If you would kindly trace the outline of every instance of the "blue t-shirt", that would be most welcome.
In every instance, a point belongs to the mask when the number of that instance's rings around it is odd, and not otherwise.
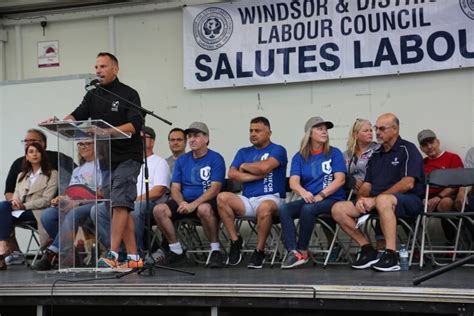
[[[345,161],[342,153],[338,148],[332,147],[332,149],[327,157],[322,153],[309,156],[308,160],[304,160],[303,156],[298,152],[293,157],[291,167],[290,176],[299,176],[301,185],[308,191],[315,195],[332,183],[336,172],[346,173],[347,171]],[[334,193],[327,197],[329,198],[339,200],[344,200],[345,198],[343,186],[342,186]]]
[[[211,186],[211,182],[219,182],[224,184],[225,178],[225,162],[222,156],[218,153],[209,149],[207,154],[205,156],[195,159],[191,151],[179,157],[176,162],[172,178],[172,183],[177,183],[181,184],[181,190],[183,197],[186,202],[192,202],[201,196]]]
[[[247,198],[271,194],[279,193],[281,198],[286,198],[286,171],[288,159],[286,150],[283,146],[271,143],[267,147],[260,149],[256,149],[254,146],[242,148],[238,151],[231,165],[234,168],[239,169],[240,165],[244,163],[251,163],[268,159],[268,158],[272,157],[278,161],[280,165],[262,179],[249,182],[245,182],[241,185],[243,186],[242,193]]]
[[[371,195],[376,196],[387,190],[402,179],[403,177],[408,176],[415,178],[415,183],[414,188],[405,193],[413,193],[423,198],[425,191],[425,181],[423,160],[421,155],[416,146],[412,143],[404,140],[399,136],[394,145],[390,150],[386,152],[382,145],[379,150],[374,152],[368,164],[365,181],[372,184]]]

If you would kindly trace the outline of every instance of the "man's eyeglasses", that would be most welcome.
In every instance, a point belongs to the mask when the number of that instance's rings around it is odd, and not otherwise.
[[[93,145],[93,142],[78,142],[77,145],[77,147],[85,147]]]
[[[374,126],[374,129],[377,133],[377,131],[384,132],[388,129],[393,128],[393,126]]]
[[[36,143],[40,143],[41,141],[42,140],[34,139],[24,139],[20,141],[22,142],[21,143],[25,144]]]

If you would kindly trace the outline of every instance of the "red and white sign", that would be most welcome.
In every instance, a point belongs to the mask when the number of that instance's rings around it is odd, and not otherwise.
[[[42,42],[38,42],[38,68],[52,67],[56,67],[60,65],[59,60],[59,41],[46,41]]]

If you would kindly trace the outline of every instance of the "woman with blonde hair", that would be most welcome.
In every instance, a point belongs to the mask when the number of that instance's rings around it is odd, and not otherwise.
[[[282,205],[279,210],[283,237],[288,254],[281,267],[287,269],[304,264],[308,261],[308,248],[314,226],[315,217],[321,214],[330,214],[332,205],[337,202],[345,199],[343,187],[346,169],[342,152],[338,149],[330,146],[329,141],[328,130],[334,126],[331,122],[325,120],[320,117],[311,117],[305,125],[305,135],[302,140],[299,152],[293,156],[289,180],[291,189],[302,198]],[[294,218],[299,218],[299,236],[297,236]]]
[[[353,183],[351,189],[354,189],[354,193],[357,193],[365,178],[366,168],[368,161],[372,155],[380,146],[380,145],[373,141],[373,129],[370,121],[366,119],[360,119],[356,119],[349,132],[347,144],[347,149],[344,153],[344,157],[346,162],[346,166],[348,170],[348,176],[347,180],[351,179]]]

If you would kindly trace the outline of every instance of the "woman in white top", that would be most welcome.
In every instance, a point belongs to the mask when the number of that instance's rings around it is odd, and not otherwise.
[[[0,270],[6,270],[5,256],[9,253],[8,240],[13,229],[13,225],[19,222],[36,221],[33,211],[43,209],[48,206],[50,201],[56,193],[57,189],[57,181],[58,175],[56,170],[52,170],[46,152],[40,144],[36,143],[31,143],[25,150],[25,156],[22,165],[22,170],[18,177],[12,201],[4,201],[0,203]]]

